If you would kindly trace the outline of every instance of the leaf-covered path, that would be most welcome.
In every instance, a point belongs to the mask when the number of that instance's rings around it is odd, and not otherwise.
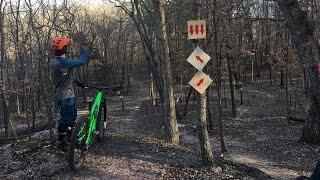
[[[166,143],[163,139],[163,115],[161,112],[161,106],[151,107],[148,98],[147,84],[133,80],[133,86],[127,98],[126,96],[125,110],[121,110],[121,104],[115,99],[110,99],[109,114],[109,120],[107,138],[91,149],[85,165],[79,172],[75,173],[67,172],[58,176],[60,178],[66,177],[80,179],[169,179],[230,179],[234,178],[259,179],[269,179],[271,178],[256,169],[243,166],[227,165],[224,173],[216,173],[217,169],[202,166],[201,157],[199,150],[192,148],[193,144],[198,143],[198,139],[191,143],[184,140],[190,137],[187,129],[180,128],[182,145],[178,147]]]
[[[262,82],[257,82],[247,86],[244,92],[244,104],[240,106],[240,99],[237,99],[238,103],[237,112],[237,118],[231,118],[227,110],[224,118],[225,122],[225,129],[226,143],[228,151],[227,158],[231,159],[237,162],[246,164],[259,169],[277,179],[294,179],[300,175],[310,175],[319,159],[319,151],[320,149],[318,145],[308,145],[299,141],[304,123],[291,121],[288,121],[286,117],[286,104],[285,90],[275,86],[270,86]],[[290,116],[295,117],[304,117],[303,108],[296,112],[292,111]],[[300,87],[300,91],[292,91],[296,96],[294,100],[304,98]],[[299,104],[304,102],[293,102]],[[237,91],[237,98],[239,96]],[[219,144],[217,140],[214,141]]]
[[[234,177],[250,177],[240,168],[231,167],[221,174],[216,174],[211,167],[202,167],[199,152],[187,146],[173,146],[165,142],[162,136],[163,122],[161,110],[161,106],[150,107],[148,97],[147,85],[133,80],[130,96],[126,97],[125,110],[121,110],[121,104],[115,99],[110,99],[109,114],[109,120],[107,138],[92,148],[87,158],[85,166],[81,168],[79,172],[74,173],[70,172],[63,173],[56,177],[64,179],[65,177],[79,179],[166,179],[170,178],[177,179],[195,179],[228,179]],[[259,171],[252,171],[253,176],[260,176]]]
[[[304,123],[292,121],[288,121],[286,117],[287,110],[285,104],[286,104],[285,89],[281,89],[276,85],[269,86],[264,80],[260,80],[245,86],[243,95],[244,101],[243,105],[240,104],[240,95],[238,90],[236,90],[237,118],[231,118],[232,114],[230,104],[230,95],[228,89],[226,92],[226,102],[223,95],[223,115],[222,113],[224,135],[226,147],[228,152],[223,154],[226,159],[256,168],[271,176],[276,179],[294,179],[301,175],[309,176],[312,172],[320,158],[319,154],[320,150],[319,145],[309,145],[305,143],[299,142],[299,140]],[[199,150],[197,134],[194,128],[187,127],[194,127],[198,124],[195,120],[195,110],[194,103],[190,102],[189,114],[179,122],[185,126],[182,138],[182,143],[193,144],[191,147],[196,150]],[[216,152],[220,152],[219,128],[217,102],[218,102],[216,89],[211,92],[211,110],[214,129],[211,133],[213,147]],[[295,112],[293,107],[290,116],[300,118],[304,117],[303,109],[304,105],[303,98],[302,84],[297,84],[296,89],[291,90],[292,94],[292,104],[297,106]],[[178,107],[180,110],[184,108],[184,103]]]
[[[14,145],[9,145],[0,149],[0,166],[2,170],[0,174],[0,179],[230,179],[234,178],[247,179],[271,179],[258,170],[235,164],[226,165],[225,173],[217,173],[218,169],[201,165],[200,153],[183,140],[182,146],[173,146],[165,142],[162,137],[163,133],[161,130],[163,125],[161,110],[161,106],[150,107],[148,98],[146,84],[134,81],[133,86],[125,102],[125,110],[123,111],[119,99],[114,97],[109,99],[109,122],[106,137],[102,142],[96,143],[92,146],[88,153],[84,166],[76,172],[71,172],[68,167],[66,160],[66,154],[61,153],[46,141],[39,141],[38,137],[43,140],[45,140],[46,132],[35,135],[32,141],[28,142],[23,141]],[[181,129],[182,136],[188,138],[186,129]]]

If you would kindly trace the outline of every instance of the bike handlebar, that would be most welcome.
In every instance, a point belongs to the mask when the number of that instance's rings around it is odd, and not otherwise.
[[[95,89],[100,91],[100,90],[115,91],[119,91],[123,88],[118,86],[114,87],[105,87],[95,86],[87,85],[83,88],[86,89]]]
[[[109,87],[94,86],[90,85],[86,85],[78,80],[76,79],[74,79],[74,81],[77,85],[79,87],[85,89],[95,89],[100,91],[104,90],[111,91],[118,91],[122,90],[122,87],[121,86]]]

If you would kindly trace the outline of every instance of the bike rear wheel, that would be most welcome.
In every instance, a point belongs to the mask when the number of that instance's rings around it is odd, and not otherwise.
[[[81,166],[85,159],[86,153],[86,146],[84,142],[85,140],[85,133],[87,132],[88,126],[87,121],[88,123],[88,115],[81,115],[79,116],[78,116],[73,127],[73,129],[70,141],[70,148],[68,154],[68,158],[69,168],[70,166],[71,170],[75,170],[79,168]],[[78,138],[82,136],[80,135],[84,136],[83,140],[79,141]]]

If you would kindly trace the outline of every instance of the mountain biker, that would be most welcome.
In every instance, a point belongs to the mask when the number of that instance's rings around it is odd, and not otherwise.
[[[54,54],[50,62],[50,66],[52,70],[52,77],[55,88],[55,100],[56,100],[60,110],[60,118],[58,126],[58,147],[62,150],[67,150],[68,143],[68,139],[70,139],[72,132],[72,128],[75,120],[77,116],[77,112],[75,104],[75,96],[73,86],[74,81],[79,87],[79,82],[75,81],[73,75],[73,69],[82,66],[86,64],[88,60],[88,54],[87,50],[82,50],[80,54],[77,59],[72,59],[66,58],[66,55],[71,42],[69,38],[63,36],[59,36],[52,39],[51,43],[51,47]]]

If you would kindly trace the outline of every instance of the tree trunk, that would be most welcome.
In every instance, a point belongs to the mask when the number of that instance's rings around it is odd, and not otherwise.
[[[169,109],[169,111],[168,115],[170,115],[169,120],[168,118],[169,123],[169,127],[171,142],[175,144],[179,144],[179,132],[177,119],[176,114],[176,110],[173,91],[172,85],[173,85],[172,81],[170,57],[170,48],[168,39],[167,35],[167,31],[166,18],[164,9],[163,5],[159,0],[159,10],[161,19],[162,29],[161,33],[162,35],[164,46],[165,51],[164,68],[164,78],[166,82],[165,85],[166,93],[165,97],[169,98],[168,99],[168,103],[167,105]]]
[[[272,84],[272,66],[270,62],[269,64],[269,80],[271,86]]]
[[[164,97],[165,101],[164,106],[166,116],[168,116],[166,121],[168,124],[169,135],[170,141],[174,144],[179,144],[179,134],[178,125],[177,121],[175,104],[173,88],[171,68],[170,49],[167,33],[166,17],[163,5],[160,1],[156,1],[156,4],[158,4],[158,8],[162,26],[161,33],[163,43],[163,47],[165,51],[165,57],[163,62],[163,71],[162,75],[164,76],[163,78],[165,82],[164,85]]]
[[[229,76],[229,80],[230,92],[231,97],[232,109],[232,114],[235,119],[236,116],[236,111],[235,100],[234,91],[233,76],[232,70],[231,67],[230,58],[227,54],[227,64]]]
[[[151,38],[147,31],[142,19],[142,15],[141,8],[139,1],[131,1],[132,5],[135,9],[137,11],[136,14],[130,14],[130,12],[127,13],[131,16],[131,17],[137,29],[139,35],[141,39],[142,45],[146,58],[147,65],[151,72],[154,79],[155,84],[162,101],[163,101],[163,82],[160,75],[158,66],[159,62],[156,60],[155,55],[155,51],[153,47],[152,46]]]
[[[226,82],[224,82],[223,89],[223,94],[224,104],[224,108],[228,108],[227,103],[227,97],[226,86]]]
[[[225,152],[226,152],[225,144],[224,139],[223,130],[222,111],[222,98],[221,94],[222,80],[222,72],[221,68],[222,60],[221,56],[222,48],[221,44],[219,49],[218,46],[218,31],[219,27],[217,15],[217,0],[214,0],[213,21],[214,19],[214,48],[215,56],[214,54],[217,73],[217,85],[218,107],[218,120],[219,132],[220,148],[221,154]]]
[[[318,76],[316,69],[316,63],[319,62],[319,49],[320,47],[313,37],[314,28],[311,25],[307,18],[307,13],[300,8],[297,0],[279,0],[278,4],[282,12],[284,17],[291,36],[292,41],[298,54],[300,58],[300,66],[302,70],[305,80],[304,85],[307,102],[306,112],[307,114],[306,123],[304,128],[302,134],[301,140],[311,143],[320,143],[320,84]]]
[[[194,88],[190,87],[188,94],[186,98],[186,102],[185,100],[186,103],[184,109],[183,114],[181,118],[185,117],[187,115],[188,109],[190,98],[193,93],[193,89]]]
[[[204,164],[211,164],[214,162],[211,144],[210,141],[207,128],[206,113],[206,95],[205,93],[202,95],[198,93],[197,94],[197,118],[199,122],[199,124],[198,131],[202,155],[202,160]]]
[[[284,73],[282,68],[281,70],[280,73],[281,71],[280,82],[280,88],[283,89],[284,87]]]
[[[4,27],[4,21],[5,7],[3,6],[4,0],[1,0],[0,3],[0,35],[1,41],[0,46],[0,64],[2,69],[1,70],[1,77],[0,81],[2,81],[0,85],[0,94],[1,98],[0,101],[2,109],[3,115],[2,113],[2,118],[4,122],[5,132],[6,137],[8,137],[8,126],[9,112],[8,105],[6,99],[5,92],[5,83],[3,75],[4,63],[5,59],[5,49],[4,44],[5,46]]]
[[[16,100],[17,114],[20,115],[21,113],[20,108],[20,104],[19,95],[17,92],[16,96]]]
[[[11,120],[9,119],[8,118],[9,125],[9,129],[15,141],[16,140],[18,139],[16,132],[16,131]]]
[[[256,78],[260,78],[261,76],[261,66],[262,56],[262,52],[259,50],[258,50],[255,57],[256,57],[255,64],[255,68]]]
[[[5,134],[6,137],[8,137],[9,133],[9,113],[8,106],[6,100],[5,94],[4,93],[4,89],[2,89],[0,90],[1,92],[1,99],[3,111],[3,116],[2,118],[4,122]]]
[[[31,98],[31,106],[32,120],[32,132],[34,132],[35,126],[36,116],[35,105],[34,107],[35,101],[32,93]]]
[[[30,142],[31,138],[31,130],[30,115],[30,111],[28,108],[26,111],[26,115],[28,126],[28,139]]]
[[[286,78],[285,81],[285,87],[286,99],[286,103],[287,109],[286,107],[287,111],[287,119],[289,119],[289,115],[291,114],[290,109],[291,111],[291,105],[289,99],[289,88],[288,84],[289,86],[288,81],[288,66],[287,61],[289,60],[286,60],[285,77]]]
[[[150,81],[149,79],[150,83],[149,81],[150,85],[149,92],[150,98],[150,102],[152,106],[155,106],[156,104],[155,92],[153,79],[151,74],[150,76]]]
[[[250,58],[251,60],[251,81],[253,84],[254,80],[254,59],[250,56],[249,60]]]
[[[213,130],[213,124],[211,111],[210,102],[210,88],[209,86],[206,92],[207,100],[206,99],[207,112],[208,124],[208,128],[209,130]]]
[[[207,128],[207,115],[206,98],[206,93],[201,94],[197,92],[196,91],[197,107],[196,105],[197,119],[199,124],[198,129],[198,133],[202,155],[202,160],[204,164],[211,164],[215,163],[214,160],[212,149],[211,145]],[[193,4],[193,11],[195,16],[194,17],[195,19],[199,19],[201,18],[200,11],[200,7],[202,3],[202,0],[195,0]]]
[[[218,104],[218,114],[219,130],[221,154],[227,152],[225,145],[224,137],[223,133],[223,129],[222,112],[222,98],[221,94],[222,84],[222,71],[221,67],[222,63],[222,56],[221,52],[222,50],[222,46],[220,45],[219,54],[218,52],[218,48],[217,44],[218,40],[217,31],[215,34],[215,53],[216,63],[218,75],[217,80],[218,78],[217,85]],[[216,5],[216,1],[218,0],[214,0]],[[224,94],[225,96],[225,92],[224,90]],[[226,103],[225,104],[226,106]]]

